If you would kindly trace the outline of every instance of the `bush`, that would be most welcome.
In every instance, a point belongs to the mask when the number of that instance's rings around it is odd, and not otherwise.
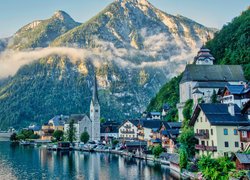
[[[188,161],[188,156],[186,148],[182,147],[179,149],[180,159],[180,167],[181,169],[185,169],[187,167]]]
[[[56,130],[55,132],[54,130],[53,136],[56,140],[57,141],[62,141],[63,139],[64,132],[60,130]]]
[[[25,140],[26,139],[24,135],[22,134],[18,134],[17,137],[18,140]]]
[[[82,133],[80,138],[81,142],[87,143],[88,142],[90,137],[88,133],[88,131],[87,133],[86,131]]]
[[[154,156],[157,158],[159,157],[159,156],[164,150],[161,145],[158,145],[154,147],[152,151]]]

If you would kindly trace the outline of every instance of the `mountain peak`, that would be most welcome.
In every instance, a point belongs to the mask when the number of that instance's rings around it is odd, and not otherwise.
[[[118,2],[123,3],[127,3],[125,2],[130,3],[145,5],[149,5],[149,4],[148,0],[115,0]]]
[[[59,10],[55,12],[53,16],[53,18],[55,18],[59,19],[63,21],[68,20],[74,21],[71,17],[70,15],[65,12],[61,10]]]

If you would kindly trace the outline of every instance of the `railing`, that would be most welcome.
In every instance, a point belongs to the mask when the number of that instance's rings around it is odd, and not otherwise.
[[[211,146],[199,145],[195,145],[195,149],[197,150],[201,150],[206,151],[204,150],[209,151],[217,151],[217,146]]]
[[[198,132],[200,133],[195,133],[195,137],[199,139],[209,139],[209,133],[205,132]]]
[[[215,146],[207,146],[205,147],[207,151],[217,151],[217,147]]]
[[[250,138],[246,137],[240,137],[240,141],[243,142],[250,142]]]
[[[134,134],[136,132],[132,131],[120,131],[121,133],[126,134]]]
[[[195,149],[198,150],[205,150],[205,146],[203,145],[195,145]]]

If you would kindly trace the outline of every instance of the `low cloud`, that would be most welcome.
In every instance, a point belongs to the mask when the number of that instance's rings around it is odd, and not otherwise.
[[[121,48],[116,48],[112,43],[100,41],[97,41],[98,48],[85,49],[69,47],[56,47],[40,48],[23,51],[6,50],[0,54],[0,78],[4,78],[15,74],[21,66],[37,61],[42,58],[45,58],[53,55],[62,56],[66,56],[74,63],[78,61],[83,61],[90,60],[96,67],[100,67],[104,62],[108,62],[115,63],[122,68],[146,68],[146,67],[167,69],[174,74],[183,71],[183,66],[187,61],[191,60],[194,54],[183,50],[178,54],[175,52],[178,55],[171,56],[171,52],[164,52],[165,54],[159,57],[157,56],[163,52],[159,52],[164,49],[164,47],[171,43],[171,45],[175,44],[169,40],[164,34],[157,34],[149,37],[145,39],[144,44],[144,50],[129,49]],[[141,61],[136,64],[131,61],[131,59],[140,57],[138,56],[152,57],[153,61]]]

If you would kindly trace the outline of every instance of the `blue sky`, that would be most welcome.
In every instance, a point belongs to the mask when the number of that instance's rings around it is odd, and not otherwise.
[[[44,19],[51,17],[56,10],[63,10],[67,12],[74,19],[79,22],[84,22],[91,18],[113,1],[114,0],[76,0],[72,1],[68,0],[0,0],[1,4],[0,9],[0,38],[10,36],[20,28],[33,20]],[[183,15],[209,27],[214,27],[219,29],[233,18],[237,16],[250,5],[250,0],[148,0],[158,8],[170,14],[176,15],[177,14]]]

